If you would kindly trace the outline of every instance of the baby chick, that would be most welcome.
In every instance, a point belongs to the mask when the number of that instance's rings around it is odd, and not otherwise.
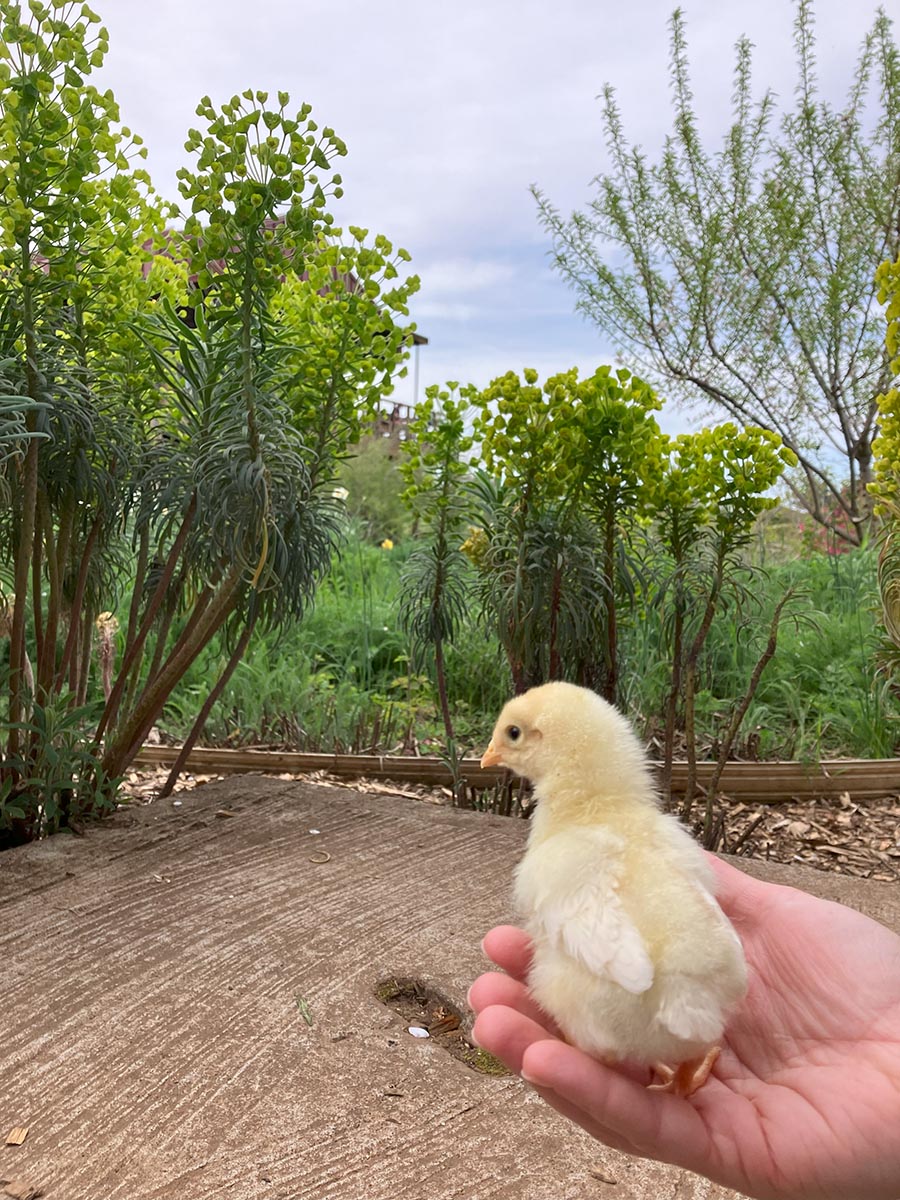
[[[515,896],[535,946],[528,983],[531,993],[572,1044],[607,1062],[627,1061],[652,1067],[666,1089],[688,1096],[706,1081],[716,1057],[726,1018],[747,990],[746,966],[740,941],[714,898],[714,880],[702,851],[675,817],[660,810],[647,757],[626,718],[594,692],[555,681],[510,700],[501,713],[481,766],[502,765],[533,782],[537,805],[531,821],[528,848],[516,871]]]

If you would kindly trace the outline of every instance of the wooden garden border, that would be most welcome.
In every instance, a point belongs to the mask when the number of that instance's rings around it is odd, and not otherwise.
[[[719,792],[747,802],[775,802],[793,797],[836,796],[847,792],[854,800],[900,793],[900,760],[863,760],[839,759],[813,764],[786,762],[728,762],[720,779]],[[342,778],[388,779],[399,782],[449,785],[451,772],[441,759],[430,757],[324,754],[263,750],[194,748],[185,769],[192,773],[226,774],[255,772],[278,773],[307,773],[321,770]],[[490,787],[503,780],[504,772],[496,768],[482,769],[477,759],[462,759],[461,771],[467,782],[475,787]],[[134,759],[137,767],[170,767],[179,752],[177,747],[145,746]],[[683,791],[688,765],[678,762],[673,764],[672,780],[673,792]],[[711,763],[697,764],[697,783],[702,789],[715,767]]]

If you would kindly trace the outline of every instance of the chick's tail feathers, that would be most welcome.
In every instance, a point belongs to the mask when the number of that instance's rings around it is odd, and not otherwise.
[[[685,1042],[708,1047],[717,1042],[721,1035],[723,1026],[722,996],[705,982],[689,975],[673,975],[659,979],[660,995],[657,1013],[657,1019],[673,1036]]]

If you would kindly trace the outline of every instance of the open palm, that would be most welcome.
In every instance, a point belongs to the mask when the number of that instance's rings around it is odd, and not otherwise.
[[[522,930],[506,926],[490,931],[483,944],[488,955],[507,972],[482,975],[473,985],[469,1000],[478,1015],[473,1032],[477,1042],[529,1080],[550,1104],[604,1143],[630,1153],[679,1165],[760,1199],[897,1200],[900,1196],[900,936],[854,911],[792,889],[757,882],[718,860],[712,860],[719,880],[719,900],[742,938],[750,969],[749,993],[726,1031],[722,1053],[707,1084],[688,1099],[646,1088],[635,1072],[613,1070],[561,1040],[525,990],[530,944]]]

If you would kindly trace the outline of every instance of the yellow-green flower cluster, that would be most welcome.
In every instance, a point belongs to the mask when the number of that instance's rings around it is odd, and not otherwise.
[[[873,444],[875,481],[868,488],[877,500],[876,510],[879,514],[900,517],[900,402],[900,388],[895,386],[878,396],[879,422],[879,433]],[[900,374],[900,258],[895,262],[886,262],[877,270],[876,279],[879,289],[878,298],[881,303],[887,303],[887,322],[886,345],[894,374]]]

